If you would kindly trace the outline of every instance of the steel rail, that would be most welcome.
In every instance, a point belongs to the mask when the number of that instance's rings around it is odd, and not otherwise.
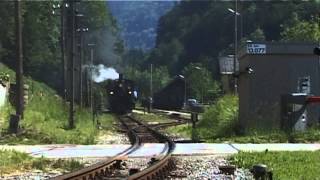
[[[129,116],[128,116],[130,119],[144,126],[148,129],[160,139],[160,141],[165,141],[166,145],[167,147],[168,145],[168,150],[166,155],[158,161],[153,164],[147,168],[143,170],[128,177],[128,180],[151,180],[158,179],[160,180],[165,178],[174,167],[174,163],[171,159],[172,153],[173,152],[175,148],[175,144],[174,143],[171,139],[155,130],[144,124]]]
[[[115,169],[117,165],[117,161],[124,159],[127,155],[133,152],[137,149],[138,149],[140,145],[140,141],[139,138],[130,132],[129,133],[129,137],[131,137],[130,141],[132,142],[132,145],[128,148],[122,152],[119,153],[113,157],[110,158],[105,161],[97,163],[91,166],[75,171],[65,174],[52,178],[52,180],[75,180],[82,179],[80,180],[91,179],[95,179],[95,177],[101,177],[106,176]]]
[[[163,179],[168,175],[169,171],[174,168],[174,164],[171,160],[171,155],[175,147],[174,142],[164,135],[135,119],[130,116],[124,116],[119,118],[121,123],[123,124],[128,131],[128,135],[132,145],[131,147],[113,157],[105,161],[97,163],[93,165],[70,173],[62,175],[52,178],[54,180],[70,180],[103,179],[103,177],[108,177],[113,170],[115,170],[121,161],[126,158],[126,156],[133,152],[141,146],[142,141],[139,137],[139,132],[136,132],[136,128],[142,126],[152,133],[151,134],[155,136],[158,141],[165,144],[165,155],[162,155],[161,159],[155,162],[145,169],[132,175],[129,175],[128,180],[133,180],[140,179],[144,180]],[[121,118],[127,118],[139,125],[135,128],[129,127],[129,125]]]

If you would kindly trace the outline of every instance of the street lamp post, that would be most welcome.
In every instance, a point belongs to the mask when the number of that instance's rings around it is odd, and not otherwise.
[[[179,75],[180,78],[184,79],[184,107],[186,107],[187,103],[187,80],[185,76]],[[199,70],[203,69],[202,68],[198,66],[192,66],[192,68]]]
[[[183,107],[185,107],[186,103],[186,80],[184,76],[179,74],[179,75],[176,76],[179,77],[179,78],[184,80],[184,100]]]
[[[237,65],[237,59],[238,39],[238,30],[237,25],[238,21],[237,16],[240,16],[242,22],[242,17],[239,15],[241,15],[238,11],[238,5],[237,0],[235,0],[235,10],[228,8],[228,12],[229,11],[234,14],[235,21],[234,24],[234,37],[235,35],[234,42],[234,61],[233,65],[234,81],[234,91],[237,95],[238,90],[236,73],[237,73],[236,69]]]
[[[83,72],[82,68],[83,60],[83,32],[88,32],[88,28],[78,28],[77,31],[79,34],[80,41],[79,46],[80,50],[79,51],[79,56],[80,54],[79,59],[80,59],[79,62],[80,64],[79,69],[79,74],[80,72],[79,76],[80,86],[79,84],[80,88],[80,90],[79,88],[80,93],[79,99],[80,105],[81,108],[83,104]]]

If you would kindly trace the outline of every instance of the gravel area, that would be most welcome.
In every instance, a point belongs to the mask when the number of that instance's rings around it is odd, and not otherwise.
[[[96,143],[101,145],[106,144],[130,144],[130,142],[126,134],[113,132],[107,131],[100,131],[98,137],[96,141]]]
[[[221,174],[223,173],[219,171],[219,166],[229,165],[228,161],[224,157],[212,156],[176,156],[175,159],[176,166],[176,170],[170,173],[173,175],[167,179],[174,180],[180,179],[191,180],[220,180],[254,180],[249,170],[243,169],[236,169],[234,175]]]
[[[40,170],[29,170],[31,171],[22,172],[18,172],[10,174],[11,175],[0,176],[0,179],[7,180],[44,180],[49,179],[56,176],[60,175],[64,172],[61,170],[50,170],[46,172],[44,172]]]

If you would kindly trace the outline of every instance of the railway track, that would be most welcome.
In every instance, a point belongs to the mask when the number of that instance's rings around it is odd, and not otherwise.
[[[176,145],[170,139],[134,118],[130,116],[120,116],[119,119],[124,129],[126,129],[132,146],[124,151],[111,158],[80,170],[76,171],[63,175],[52,178],[55,180],[72,180],[79,179],[77,180],[96,179],[111,179],[109,180],[122,179],[135,180],[139,179],[144,180],[165,179],[169,173],[174,167],[174,163],[171,159],[171,155]],[[145,169],[127,169],[128,174],[126,175],[115,173],[120,170],[125,159],[127,159],[127,156],[135,151],[140,148],[142,143],[164,143],[164,148],[161,154],[157,155],[157,157],[152,157],[148,163]]]

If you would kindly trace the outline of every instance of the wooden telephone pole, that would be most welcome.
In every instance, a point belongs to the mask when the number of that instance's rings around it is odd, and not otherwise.
[[[69,128],[72,129],[74,128],[74,116],[75,110],[74,105],[75,91],[74,87],[75,83],[74,79],[75,73],[75,48],[76,50],[75,41],[75,29],[76,31],[75,24],[75,6],[74,1],[70,1],[71,21],[71,30],[70,28],[71,34],[71,40],[70,38],[71,44],[71,51],[70,62],[71,67],[70,78],[71,83],[70,88],[70,96],[69,100],[70,100],[69,119]]]
[[[23,117],[24,106],[23,91],[24,91],[23,86],[23,62],[22,41],[22,33],[21,12],[21,4],[20,0],[16,0],[15,3],[15,24],[16,44],[16,78],[15,95],[15,100],[16,106],[15,104],[16,113],[15,115],[11,115],[10,119],[9,132],[12,133],[18,133],[19,127],[19,121],[24,118]]]

